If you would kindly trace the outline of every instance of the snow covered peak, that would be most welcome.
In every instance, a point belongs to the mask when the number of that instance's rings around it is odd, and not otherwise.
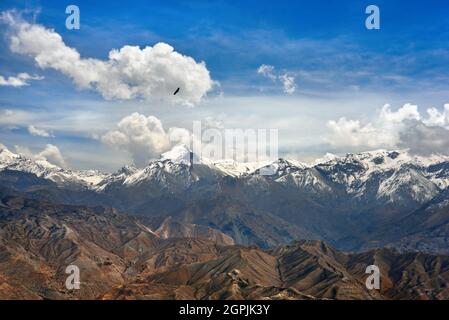
[[[12,152],[0,144],[0,170],[7,170],[24,172],[33,174],[38,177],[53,181],[59,184],[74,183],[82,186],[91,187],[101,182],[107,175],[99,172],[95,170],[79,171],[65,170],[51,163],[44,159],[31,159]]]
[[[359,153],[353,154],[349,153],[341,157],[336,156],[328,157],[317,163],[315,165],[323,164],[330,165],[338,163],[342,164],[347,163],[359,163],[368,170],[389,170],[393,168],[397,168],[405,164],[418,166],[421,167],[425,167],[449,161],[449,156],[446,156],[438,154],[425,156],[423,155],[413,155],[407,150],[395,150],[391,151],[382,149],[373,151]]]
[[[309,167],[308,165],[304,163],[297,160],[288,158],[289,159],[281,158],[276,161],[274,161],[280,165],[280,166],[284,167],[288,167],[303,168]]]
[[[296,160],[290,159],[279,158],[277,161],[269,162],[264,164],[260,164],[254,174],[258,174],[267,176],[280,177],[285,175],[308,167],[307,165],[303,163]]]
[[[407,150],[397,150],[393,151],[383,150],[377,150],[355,154],[350,154],[340,157],[336,157],[315,165],[314,167],[331,179],[335,183],[342,185],[348,193],[357,196],[362,196],[368,193],[375,194],[377,198],[388,199],[388,201],[395,201],[400,198],[411,197],[415,201],[421,202],[436,194],[437,190],[447,188],[449,184],[449,157],[439,155],[423,156],[413,155]]]
[[[319,158],[312,162],[312,165],[317,165],[323,163],[332,162],[330,161],[334,161],[339,157],[336,155],[331,153],[327,153],[321,158]]]
[[[219,161],[211,163],[212,167],[213,166],[225,174],[231,176],[235,177],[239,177],[243,175],[253,173],[251,172],[257,171],[255,170],[261,166],[261,164],[259,163],[242,163],[232,160],[221,160],[223,161]]]
[[[315,161],[313,165],[315,166],[320,165],[330,165],[354,163],[358,163],[368,169],[370,167],[375,166],[379,168],[403,163],[411,161],[413,157],[409,155],[406,150],[390,151],[381,149],[367,152],[355,153],[348,153],[343,156],[339,156],[332,154],[328,153],[322,158]]]
[[[129,175],[133,174],[140,169],[138,169],[138,168],[133,165],[125,165],[115,173],[112,175]]]
[[[69,171],[73,178],[77,179],[84,182],[88,184],[88,186],[95,186],[97,185],[109,176],[109,174],[100,172],[96,170],[86,170],[84,171]]]
[[[169,151],[166,152],[162,154],[160,159],[161,161],[170,160],[173,162],[178,163],[190,163],[190,155],[191,151],[189,147],[183,144],[174,147]]]
[[[423,167],[427,167],[433,165],[435,165],[446,162],[449,162],[449,156],[447,156],[439,154],[431,154],[433,155],[425,156],[415,155],[414,158],[414,162],[418,165],[422,166]]]
[[[329,154],[312,164],[305,164],[296,160],[280,158],[275,161],[268,161],[249,163],[242,163],[231,160],[214,161],[204,158],[200,159],[193,153],[194,167],[190,166],[191,149],[185,145],[178,145],[169,151],[162,154],[159,160],[153,161],[143,168],[137,168],[133,166],[125,166],[116,172],[111,174],[102,173],[95,170],[82,171],[66,170],[52,164],[44,160],[29,159],[9,151],[6,147],[0,145],[0,171],[9,170],[27,172],[60,184],[70,183],[100,191],[111,185],[133,185],[142,182],[155,181],[160,184],[173,183],[188,185],[202,179],[211,180],[215,176],[231,176],[236,178],[261,175],[281,183],[292,183],[303,188],[310,185],[323,190],[323,179],[329,179],[335,183],[340,184],[352,194],[360,194],[365,192],[366,183],[372,179],[386,179],[397,172],[395,183],[400,188],[399,180],[409,185],[410,181],[422,181],[413,175],[413,179],[403,174],[409,170],[415,170],[418,176],[422,176],[441,189],[449,186],[449,157],[441,155],[422,156],[412,155],[406,150],[389,151],[385,150],[378,150],[340,156]],[[396,190],[383,184],[382,190]]]
[[[46,160],[42,159],[37,159],[39,160],[35,160],[35,163],[40,166],[47,169],[52,170],[61,170],[61,168],[56,165],[55,165],[51,163]]]
[[[20,155],[14,153],[10,151],[4,146],[0,144],[0,167],[1,167],[5,164],[10,163],[20,158]]]

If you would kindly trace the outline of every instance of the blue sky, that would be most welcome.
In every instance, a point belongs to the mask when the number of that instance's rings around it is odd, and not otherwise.
[[[32,113],[27,119],[0,122],[0,142],[11,148],[15,145],[25,146],[36,152],[48,143],[58,145],[72,167],[98,166],[110,170],[131,159],[126,152],[106,164],[105,156],[114,152],[91,137],[111,129],[121,118],[133,112],[156,116],[167,126],[191,128],[191,121],[211,117],[222,118],[231,128],[242,124],[240,118],[248,117],[245,125],[256,127],[263,125],[279,127],[282,152],[310,158],[329,151],[340,152],[353,149],[346,146],[329,145],[325,138],[319,136],[328,121],[344,117],[374,124],[376,112],[387,102],[395,110],[407,103],[417,104],[420,112],[425,113],[427,108],[434,107],[441,111],[448,101],[449,21],[447,1],[393,1],[258,1],[134,1],[125,4],[120,1],[75,1],[81,12],[81,30],[67,30],[65,26],[65,7],[71,3],[60,1],[1,1],[0,11],[16,9],[27,21],[43,25],[61,35],[66,45],[75,49],[84,57],[106,60],[110,50],[128,45],[151,46],[159,42],[169,43],[177,51],[198,61],[204,61],[212,79],[219,82],[221,95],[212,96],[205,102],[193,108],[181,106],[168,107],[161,103],[136,100],[132,101],[106,100],[94,90],[81,90],[70,79],[56,70],[39,68],[32,58],[12,52],[9,47],[8,26],[0,25],[0,75],[7,77],[22,72],[44,76],[45,80],[29,81],[30,85],[21,87],[0,86],[0,110],[19,110]],[[296,91],[286,95],[280,81],[272,81],[256,72],[263,64],[273,66],[277,75],[286,74],[294,78]],[[365,7],[370,4],[378,5],[381,15],[381,30],[365,29]],[[32,120],[36,125],[54,133],[54,137],[29,136],[27,128]],[[84,157],[93,150],[101,150],[101,154],[89,163]],[[355,149],[368,147],[359,144]],[[84,123],[94,123],[84,128]],[[288,119],[298,120],[289,124]]]
[[[82,28],[78,31],[66,30],[65,25],[65,7],[69,3],[49,1],[3,1],[0,5],[2,11],[13,8],[39,11],[37,18],[38,22],[57,31],[69,45],[76,47],[81,54],[88,57],[105,58],[110,50],[128,44],[144,46],[161,41],[171,44],[178,51],[206,62],[213,76],[221,82],[241,80],[242,74],[250,78],[256,68],[264,63],[273,65],[281,69],[318,71],[342,71],[367,70],[374,75],[387,73],[408,77],[425,82],[430,82],[429,75],[443,71],[449,59],[445,54],[449,46],[449,22],[447,2],[438,0],[429,5],[424,1],[376,1],[381,11],[381,31],[369,31],[363,26],[367,15],[363,12],[370,1],[328,1],[319,3],[307,1],[244,1],[238,3],[225,1],[135,1],[125,8],[120,2],[102,1],[76,1],[81,11]],[[350,84],[365,86],[373,85],[391,87],[392,82],[358,79],[344,79]],[[2,70],[14,72],[14,65],[10,63],[7,47],[2,46]],[[394,84],[397,89],[404,89],[400,84]]]

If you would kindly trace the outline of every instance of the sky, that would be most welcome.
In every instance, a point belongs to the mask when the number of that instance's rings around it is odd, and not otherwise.
[[[132,162],[140,166],[176,145],[192,139],[193,121],[202,121],[203,128],[230,129],[278,129],[279,156],[309,161],[329,153],[340,154],[378,149],[405,149],[418,154],[447,153],[449,149],[449,80],[449,21],[447,1],[374,1],[260,1],[132,1],[131,5],[118,1],[1,1],[0,7],[0,142],[11,150],[30,157],[43,158],[62,166],[75,169],[95,168],[110,172]],[[365,22],[369,15],[364,10],[373,3],[380,9],[380,29],[366,29]],[[66,28],[66,7],[73,4],[80,9],[80,29]],[[179,87],[179,95],[172,94]]]

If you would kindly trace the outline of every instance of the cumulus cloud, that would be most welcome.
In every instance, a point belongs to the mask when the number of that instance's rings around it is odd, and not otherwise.
[[[258,68],[258,74],[260,74],[274,81],[278,78],[277,77],[274,73],[274,66],[263,64]]]
[[[28,126],[28,131],[31,135],[35,136],[48,137],[52,137],[52,135],[48,132],[46,130],[37,128],[33,125],[29,125],[31,126]]]
[[[279,80],[282,82],[283,88],[284,93],[291,94],[293,94],[296,90],[295,77],[292,76],[287,74],[284,74],[279,76]]]
[[[428,154],[440,153],[449,154],[449,105],[445,105],[442,112],[435,108],[431,108],[427,110],[427,117],[423,117],[420,113],[416,105],[407,104],[395,111],[392,111],[390,105],[385,105],[378,114],[376,119],[370,122],[364,124],[359,120],[355,120],[343,118],[336,120],[329,121],[327,125],[330,130],[330,134],[326,139],[330,144],[337,147],[380,148],[404,148],[409,149],[411,153]]]
[[[282,84],[284,93],[288,94],[292,94],[296,91],[296,87],[295,78],[293,75],[286,73],[281,74],[277,74],[275,71],[275,67],[270,65],[263,64],[257,70],[258,74],[270,79],[274,82],[279,82]]]
[[[27,147],[15,146],[16,152],[28,158],[35,160],[44,160],[49,162],[60,167],[66,167],[66,163],[64,158],[62,154],[57,146],[48,143],[42,152],[34,153]]]
[[[190,145],[191,134],[188,130],[181,128],[173,127],[166,130],[159,119],[153,116],[146,116],[136,112],[123,118],[117,125],[117,130],[110,131],[101,137],[101,141],[106,144],[117,149],[129,152],[133,158],[134,163],[138,166],[143,166],[149,162],[149,160],[157,158],[163,153],[171,149],[176,145],[181,144],[185,144]]]
[[[59,166],[64,167],[66,166],[65,160],[62,154],[57,146],[51,144],[47,144],[44,150],[37,154],[37,157],[41,158],[48,161],[49,162],[55,164]]]
[[[49,68],[54,69],[69,77],[81,89],[95,89],[106,99],[119,99],[123,100],[136,98],[145,99],[153,98],[166,100],[187,105],[193,105],[199,102],[214,85],[214,83],[204,62],[197,62],[192,58],[176,52],[173,47],[165,43],[157,43],[153,47],[149,46],[142,49],[137,46],[126,45],[120,49],[110,50],[108,60],[102,60],[91,58],[83,58],[77,50],[66,45],[60,35],[53,30],[38,24],[33,24],[23,20],[12,12],[3,12],[0,19],[10,27],[10,48],[12,52],[32,57],[40,68],[44,69]],[[179,87],[180,91],[175,97],[172,93]]]
[[[445,104],[442,112],[435,108],[431,108],[427,109],[428,119],[424,120],[424,122],[426,125],[443,127],[447,129],[449,129],[449,104]]]
[[[5,76],[0,75],[0,86],[5,86],[20,87],[29,85],[28,81],[31,80],[41,80],[45,78],[38,76],[34,75],[34,76],[30,75],[27,73],[20,73],[15,76],[3,77]]]
[[[416,121],[406,121],[406,126],[399,134],[399,139],[398,147],[410,149],[414,153],[427,155],[430,154],[449,154],[449,130],[439,126],[430,126],[426,125],[422,122]]]

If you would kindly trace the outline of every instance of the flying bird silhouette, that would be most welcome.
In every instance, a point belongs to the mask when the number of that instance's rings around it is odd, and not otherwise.
[[[180,88],[177,88],[175,92],[172,94],[175,95],[180,91]]]

